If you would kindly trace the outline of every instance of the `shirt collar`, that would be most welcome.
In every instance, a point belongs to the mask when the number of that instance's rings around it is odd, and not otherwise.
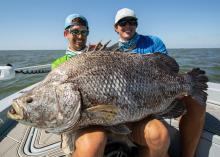
[[[82,53],[83,53],[83,52],[85,48],[79,51],[76,51],[72,50],[68,47],[66,51],[66,55],[71,58],[72,57],[76,55],[78,55]]]
[[[119,39],[119,49],[126,52],[127,51],[131,50],[135,48],[140,37],[141,36],[137,33],[134,33],[136,34],[132,37],[133,38],[128,41],[124,41],[121,39]]]

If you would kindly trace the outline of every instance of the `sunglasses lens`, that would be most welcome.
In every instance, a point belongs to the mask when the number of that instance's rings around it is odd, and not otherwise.
[[[133,26],[137,26],[137,21],[129,21],[129,24]]]
[[[70,30],[70,33],[73,35],[77,35],[81,32],[80,31],[75,29],[76,30]]]
[[[88,31],[86,30],[82,30],[81,33],[83,36],[87,36],[88,35]]]
[[[127,23],[127,21],[121,21],[117,24],[120,26],[125,26]]]
[[[137,21],[135,20],[122,20],[124,21],[119,21],[118,25],[124,27],[122,26],[126,26],[128,24],[132,26],[137,26]]]
[[[75,29],[74,30],[70,30],[70,33],[73,35],[77,35],[82,34],[80,35],[87,36],[89,32],[90,31],[84,30],[80,30],[82,31]]]

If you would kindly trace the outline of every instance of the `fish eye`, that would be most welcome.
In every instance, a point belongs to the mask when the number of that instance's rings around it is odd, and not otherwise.
[[[27,103],[31,103],[33,100],[33,98],[32,97],[28,97],[26,100]]]

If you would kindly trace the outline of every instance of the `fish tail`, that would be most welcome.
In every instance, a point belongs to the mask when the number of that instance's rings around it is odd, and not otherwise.
[[[192,97],[194,99],[200,104],[204,106],[206,106],[207,95],[206,91],[208,87],[207,82],[208,82],[208,78],[205,74],[205,71],[202,70],[198,68],[195,68],[191,70],[191,71],[187,73],[191,78],[192,82],[191,81],[192,85],[192,89],[190,94]]]

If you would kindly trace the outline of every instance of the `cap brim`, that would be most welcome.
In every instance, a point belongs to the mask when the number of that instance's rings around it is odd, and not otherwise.
[[[128,16],[124,17],[118,20],[115,24],[116,25],[117,25],[119,21],[128,20],[133,19],[137,20],[137,18],[132,16]]]

